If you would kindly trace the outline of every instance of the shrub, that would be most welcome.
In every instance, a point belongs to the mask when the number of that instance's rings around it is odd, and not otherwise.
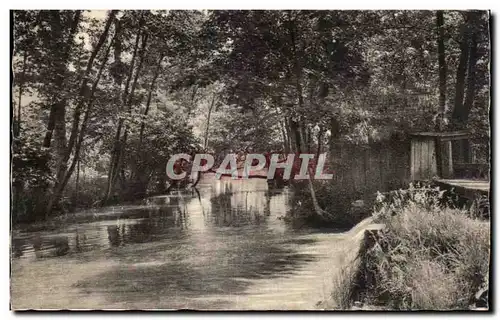
[[[396,309],[422,309],[431,310],[454,309],[467,309],[475,300],[474,296],[487,281],[489,268],[490,242],[490,226],[488,222],[475,218],[478,214],[466,210],[454,209],[442,204],[443,192],[438,189],[424,187],[419,189],[412,186],[407,190],[399,190],[389,199],[379,195],[379,208],[374,214],[375,221],[386,224],[386,229],[382,232],[375,245],[367,253],[367,271],[373,274],[373,283],[368,285],[370,293],[366,296],[374,297],[367,303],[383,304]]]
[[[353,194],[344,188],[338,186],[328,181],[313,181],[314,188],[319,205],[322,209],[330,214],[334,218],[329,221],[325,221],[320,219],[311,214],[314,207],[312,201],[308,186],[306,181],[295,181],[291,185],[294,190],[291,199],[292,203],[291,207],[293,208],[295,217],[307,217],[311,224],[317,223],[323,227],[326,222],[340,229],[349,229],[365,217],[371,215],[368,209],[366,216],[355,214],[351,211],[351,203],[356,200],[360,199],[361,195]]]

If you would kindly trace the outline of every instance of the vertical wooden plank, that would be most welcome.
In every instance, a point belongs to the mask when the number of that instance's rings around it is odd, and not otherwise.
[[[416,152],[415,148],[416,148],[415,144],[415,139],[412,139],[411,142],[410,152],[411,154],[410,168],[411,180],[415,180],[416,178],[416,155],[415,157]]]
[[[433,145],[433,141],[432,139],[428,139],[426,145],[427,143],[427,154],[426,161],[427,165],[426,170],[426,179],[430,180],[433,178],[432,169],[432,163]]]
[[[425,156],[425,164],[426,162],[425,171],[425,178],[426,180],[430,180],[431,178],[430,174],[431,170],[431,163],[430,159],[431,155],[431,143],[430,139],[428,139],[424,142],[426,143]]]
[[[416,145],[416,164],[417,162],[416,171],[416,180],[421,180],[421,169],[422,165],[421,161],[422,155],[422,143],[420,139],[418,139]]]
[[[447,152],[450,156],[449,157],[448,167],[449,177],[452,178],[453,178],[454,174],[453,164],[452,151],[453,153],[452,146],[451,142],[450,141],[447,145]]]
[[[430,143],[430,154],[429,152],[430,157],[429,162],[430,160],[430,172],[429,174],[430,178],[437,176],[437,168],[436,147],[435,140],[431,140]]]
[[[442,174],[443,178],[448,179],[453,177],[453,169],[452,142],[450,141],[443,141],[442,144],[442,151],[441,156],[442,162],[441,160]]]
[[[427,180],[429,178],[427,177],[428,171],[428,160],[427,162],[428,156],[428,140],[423,140],[422,153],[422,174],[423,180]]]
[[[414,165],[414,180],[418,180],[419,178],[419,169],[420,165],[419,156],[419,145],[420,147],[418,140],[415,140],[414,145],[415,146],[414,157],[415,162]]]
[[[435,150],[436,166],[436,175],[441,178],[442,176],[442,150],[443,146],[441,140],[441,139],[436,137],[434,140],[435,146]]]
[[[421,154],[420,158],[421,162],[421,180],[427,180],[428,178],[427,173],[428,175],[428,140],[423,139],[421,142]]]
[[[405,183],[405,187],[411,180],[411,146],[411,142],[407,141],[403,148],[399,148],[394,151],[401,157],[398,157],[398,161],[401,161],[402,170],[404,170]],[[399,151],[402,150],[404,151]]]

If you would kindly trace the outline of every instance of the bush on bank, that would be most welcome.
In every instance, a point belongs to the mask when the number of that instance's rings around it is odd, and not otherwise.
[[[328,181],[323,181],[319,180],[313,182],[317,200],[319,205],[322,209],[330,214],[332,218],[326,221],[314,215],[313,210],[314,207],[309,189],[306,181],[295,181],[291,186],[293,190],[291,201],[291,205],[293,218],[303,218],[307,220],[309,225],[313,225],[324,226],[328,225],[341,229],[349,229],[355,225],[370,214],[369,209],[364,211],[365,215],[361,212],[353,212],[352,203],[362,197],[362,195],[354,194],[350,191],[333,184]]]
[[[380,195],[378,207],[373,214],[376,222],[385,224],[386,228],[378,233],[374,245],[364,252],[362,267],[355,280],[340,281],[332,297],[338,307],[345,308],[347,294],[351,302],[360,301],[363,305],[380,306],[391,309],[440,310],[459,309],[463,310],[479,304],[484,306],[487,294],[489,271],[490,245],[490,223],[477,218],[477,208],[473,206],[470,210],[452,208],[443,204],[443,191],[429,188],[415,188],[410,185],[410,189],[397,192],[390,198]]]

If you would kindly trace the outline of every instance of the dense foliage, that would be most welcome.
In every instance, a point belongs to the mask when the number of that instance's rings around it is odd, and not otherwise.
[[[414,130],[470,129],[481,142],[489,137],[489,16],[487,12],[377,11],[164,11],[160,10],[100,11],[13,11],[14,41],[12,59],[14,76],[13,91],[13,210],[17,218],[40,218],[71,207],[70,197],[79,198],[88,189],[94,190],[86,205],[139,197],[149,192],[164,192],[166,184],[165,164],[170,154],[204,149],[219,154],[240,150],[302,152],[326,151],[331,143],[338,140],[366,143]],[[95,184],[100,184],[101,192],[95,192]]]

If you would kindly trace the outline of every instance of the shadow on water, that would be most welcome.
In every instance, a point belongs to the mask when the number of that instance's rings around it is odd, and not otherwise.
[[[207,263],[195,264],[173,255],[167,258],[168,261],[158,265],[154,263],[141,265],[130,263],[124,263],[93,278],[77,283],[76,286],[88,293],[104,293],[110,302],[125,301],[132,301],[139,304],[142,300],[149,301],[160,296],[164,298],[197,297],[211,295],[230,295],[244,292],[253,279],[276,277],[291,273],[302,265],[315,259],[311,255],[303,254],[297,254],[292,250],[288,250],[273,246],[259,247],[259,253],[251,253],[253,249],[236,247],[232,252],[226,252],[227,258],[222,261],[212,261],[208,259]],[[138,255],[147,254],[147,250]]]

